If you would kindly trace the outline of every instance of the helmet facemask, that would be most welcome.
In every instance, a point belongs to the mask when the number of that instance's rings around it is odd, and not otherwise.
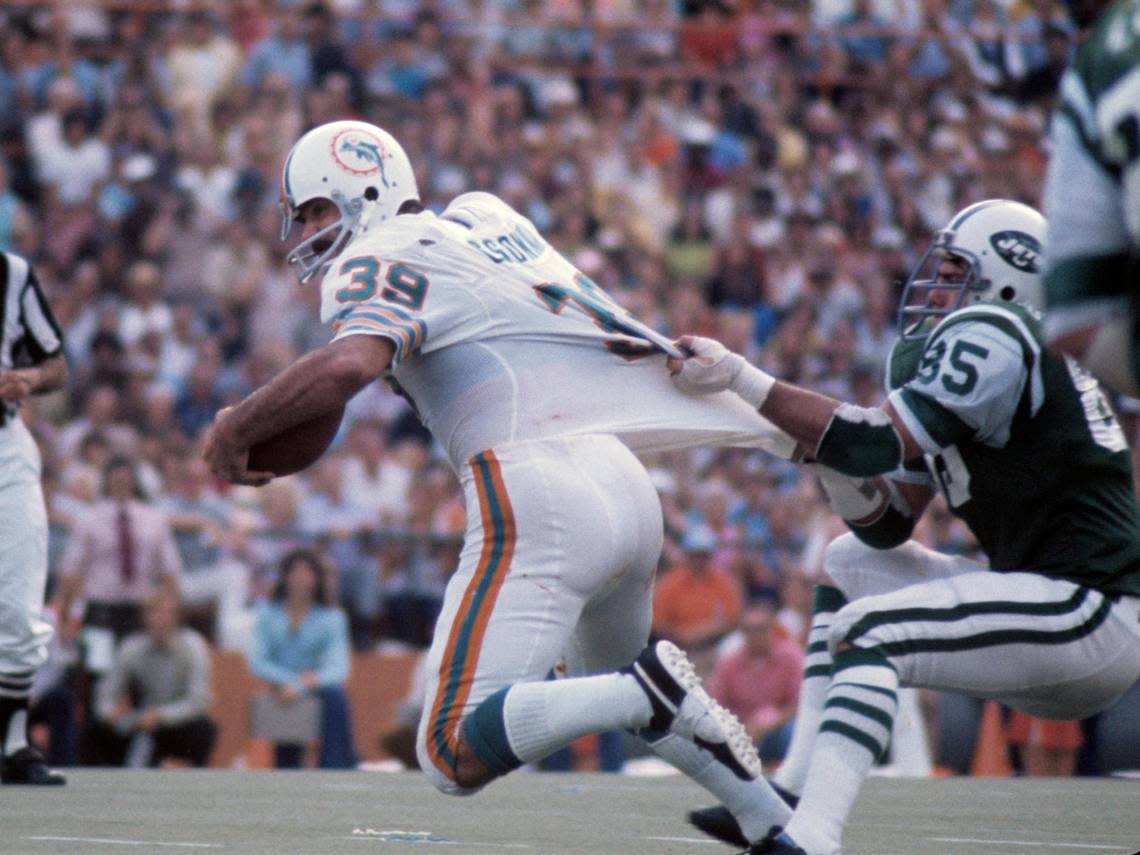
[[[904,288],[898,313],[900,336],[904,339],[923,339],[943,317],[972,302],[990,287],[990,283],[980,277],[981,265],[978,258],[970,251],[953,244],[954,232],[944,229],[938,233],[912,272]],[[948,261],[958,263],[962,270],[949,277],[941,268]]]
[[[364,200],[360,198],[348,199],[338,189],[329,193],[329,199],[337,208],[340,214],[339,219],[299,242],[286,256],[287,263],[296,267],[301,283],[305,283],[316,273],[322,273],[347,244],[360,221],[364,208]],[[295,222],[299,208],[294,208],[285,200],[280,205],[283,219],[280,239],[286,240]],[[328,239],[328,245],[318,250],[318,246]]]

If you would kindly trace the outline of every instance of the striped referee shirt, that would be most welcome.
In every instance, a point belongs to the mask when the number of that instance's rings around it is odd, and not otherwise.
[[[46,301],[34,273],[26,260],[12,253],[0,252],[0,372],[34,366],[62,352],[62,335]],[[16,411],[18,404],[11,402],[0,402],[0,424]]]

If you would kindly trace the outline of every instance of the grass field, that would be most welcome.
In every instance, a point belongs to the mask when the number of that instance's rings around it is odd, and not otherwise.
[[[0,853],[236,853],[523,853],[527,855],[657,855],[661,853],[731,853],[733,849],[704,839],[683,821],[688,807],[709,803],[702,790],[680,777],[640,778],[606,775],[514,774],[472,798],[446,798],[435,793],[418,774],[287,772],[70,770],[68,787],[53,790],[7,787],[0,791]],[[874,778],[867,784],[847,832],[845,855],[959,855],[1136,853],[1140,848],[1140,782],[1103,779],[952,779],[906,780]]]

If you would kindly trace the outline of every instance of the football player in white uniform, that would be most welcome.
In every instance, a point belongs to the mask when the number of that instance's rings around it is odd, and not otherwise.
[[[935,239],[904,293],[901,314],[903,337],[890,356],[888,399],[881,408],[860,408],[776,380],[710,339],[681,339],[696,355],[671,364],[678,386],[691,394],[734,390],[808,449],[824,488],[852,532],[830,544],[825,562],[833,584],[817,588],[801,707],[790,765],[777,773],[777,783],[801,797],[787,828],[762,840],[750,838],[715,808],[693,813],[690,820],[707,832],[758,853],[830,855],[839,851],[842,828],[866,773],[886,748],[895,721],[899,686],[929,687],[995,699],[1039,717],[1068,719],[1086,717],[1110,705],[1140,677],[1140,507],[1133,491],[1129,451],[1123,433],[1096,382],[1071,359],[1047,350],[1034,307],[1040,304],[1039,260],[1045,224],[1038,212],[1018,203],[992,199],[963,209]],[[935,487],[976,536],[989,566],[931,551],[908,539]]]
[[[438,216],[421,207],[411,164],[396,140],[380,128],[359,122],[333,122],[306,133],[291,150],[281,176],[287,230],[297,220],[304,231],[290,257],[303,279],[321,278],[321,314],[336,330],[333,342],[307,355],[215,422],[205,454],[216,472],[236,482],[262,484],[269,476],[247,470],[247,450],[261,440],[341,405],[366,384],[386,374],[406,393],[450,460],[464,487],[469,523],[458,569],[451,577],[427,662],[426,699],[416,743],[421,766],[441,792],[463,794],[592,732],[623,728],[637,731],[661,755],[722,798],[742,827],[758,838],[791,814],[760,775],[757,755],[740,723],[709,699],[683,653],[666,641],[649,648],[652,580],[663,538],[660,503],[647,473],[633,453],[721,442],[754,445],[791,458],[796,444],[730,392],[699,400],[678,393],[669,380],[658,340],[546,242],[531,223],[492,194],[461,194]],[[544,680],[560,660],[574,677]]]

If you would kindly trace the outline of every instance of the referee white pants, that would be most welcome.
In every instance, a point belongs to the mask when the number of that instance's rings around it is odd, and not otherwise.
[[[870,550],[848,534],[830,544],[824,563],[835,582],[851,601],[832,620],[828,642],[833,656],[841,642],[882,653],[897,670],[901,685],[947,690],[996,700],[1041,718],[1080,719],[1106,708],[1140,679],[1140,600],[1132,597],[1109,597],[1096,590],[1029,572],[998,573],[966,558],[937,553],[911,541],[893,550]]]
[[[41,460],[35,441],[21,419],[15,415],[0,430],[0,694],[25,696],[33,674],[47,659],[47,650],[53,631],[49,624],[41,620],[47,575],[47,516],[41,484]]]
[[[621,442],[611,436],[586,436],[510,444],[473,456],[461,474],[468,512],[468,526],[457,572],[450,580],[425,667],[425,705],[418,732],[417,751],[421,766],[439,789],[454,792],[455,752],[462,718],[493,692],[518,682],[541,681],[561,661],[572,675],[606,672],[631,663],[646,644],[651,626],[652,582],[663,539],[660,502],[645,468]]]

